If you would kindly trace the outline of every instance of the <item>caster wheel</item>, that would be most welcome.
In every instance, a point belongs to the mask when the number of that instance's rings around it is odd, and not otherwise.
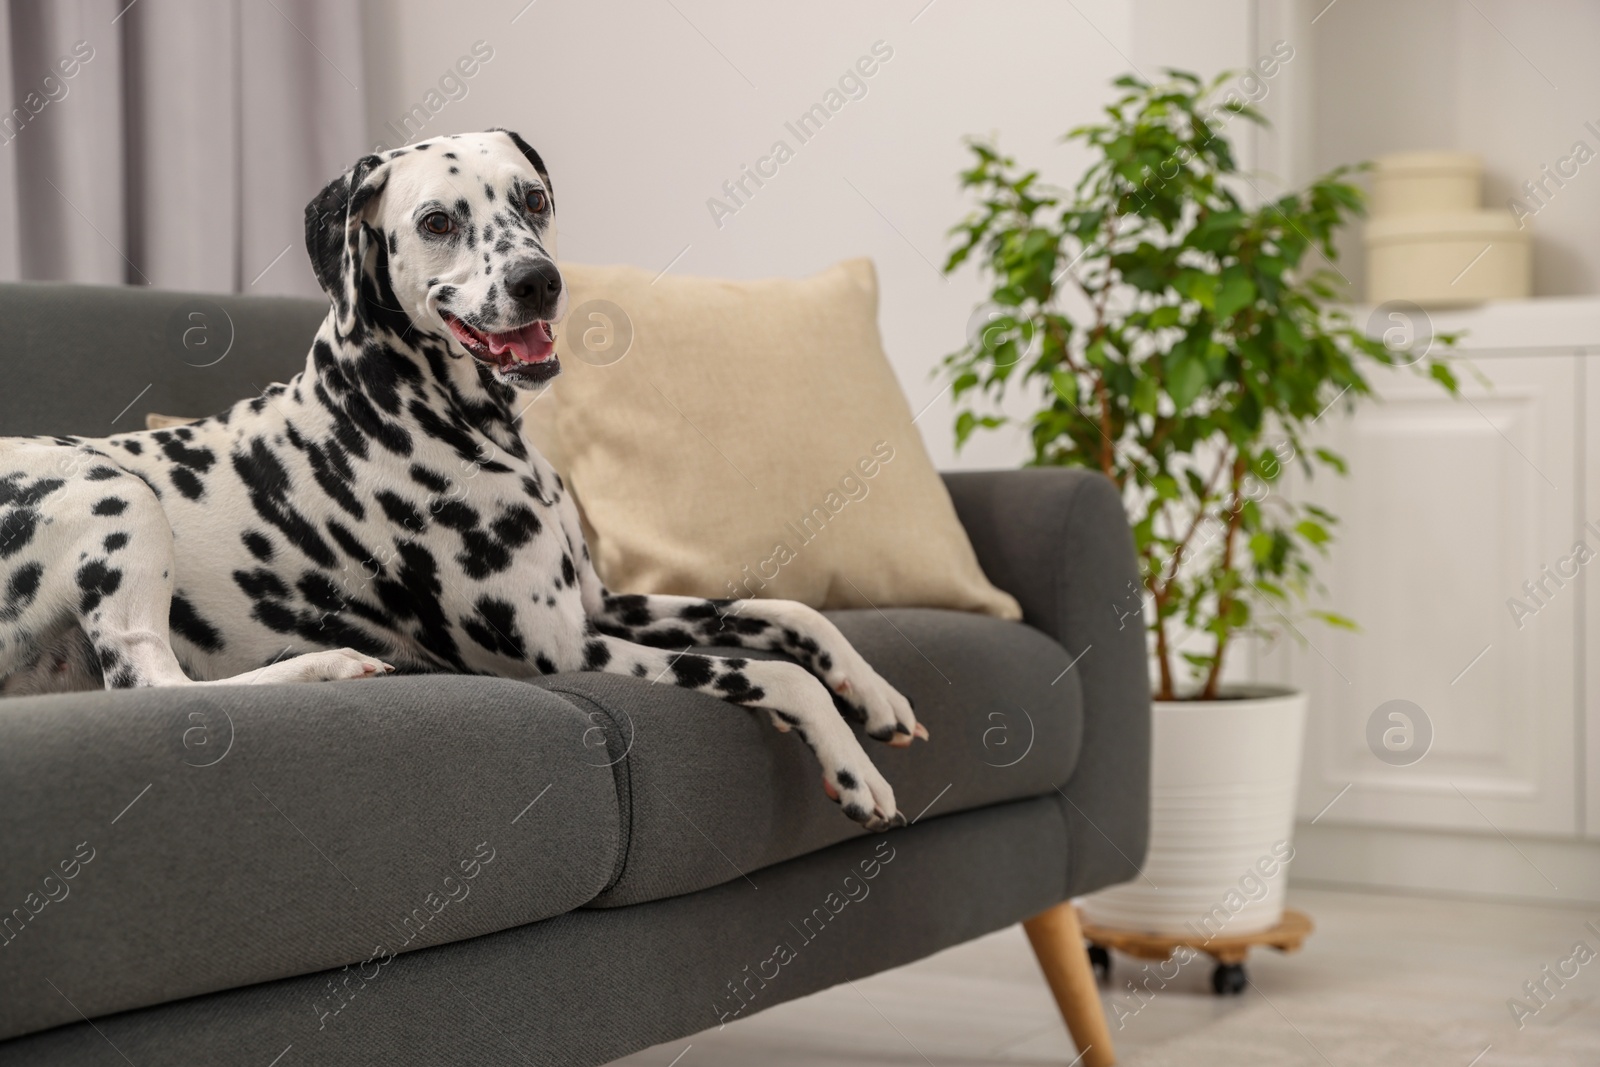
[[[1111,970],[1111,962],[1109,951],[1102,946],[1090,944],[1087,949],[1089,960],[1096,976],[1098,982],[1102,985],[1108,984]]]
[[[1243,991],[1247,983],[1247,974],[1242,964],[1219,963],[1214,970],[1212,976],[1212,985],[1215,992],[1220,995],[1238,995]]]

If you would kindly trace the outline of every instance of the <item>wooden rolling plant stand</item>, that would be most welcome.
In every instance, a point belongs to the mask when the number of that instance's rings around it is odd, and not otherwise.
[[[1297,951],[1314,928],[1310,918],[1302,912],[1286,908],[1280,921],[1275,927],[1257,932],[1230,936],[1219,935],[1208,939],[1198,936],[1158,934],[1102,927],[1089,923],[1083,925],[1083,936],[1089,941],[1088,958],[1102,981],[1110,979],[1110,948],[1141,959],[1166,961],[1180,946],[1209,955],[1217,962],[1212,975],[1212,990],[1221,995],[1240,994],[1249,981],[1243,964],[1253,946],[1269,946],[1285,953]]]

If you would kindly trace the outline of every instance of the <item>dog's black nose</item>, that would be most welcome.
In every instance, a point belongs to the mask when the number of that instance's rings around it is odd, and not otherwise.
[[[523,262],[509,269],[504,282],[508,295],[516,301],[521,302],[552,298],[559,294],[563,282],[555,264],[547,260]]]

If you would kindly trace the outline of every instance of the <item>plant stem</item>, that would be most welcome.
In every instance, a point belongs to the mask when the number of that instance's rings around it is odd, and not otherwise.
[[[1220,455],[1217,467],[1204,484],[1203,489],[1194,511],[1194,515],[1189,527],[1181,541],[1177,545],[1171,558],[1166,579],[1167,585],[1176,578],[1181,562],[1193,538],[1204,519],[1217,481],[1227,466],[1228,455],[1224,450]]]
[[[1153,627],[1155,631],[1159,682],[1156,699],[1170,701],[1176,699],[1171,660],[1171,650],[1168,644],[1166,622],[1162,609],[1168,589],[1167,585],[1157,586],[1155,576],[1157,562],[1153,552],[1148,558],[1148,571],[1147,586],[1151,591],[1155,616]]]
[[[1235,571],[1233,560],[1234,545],[1243,514],[1242,491],[1244,478],[1248,469],[1245,453],[1241,450],[1236,452],[1230,479],[1230,499],[1233,503],[1225,532],[1219,573],[1225,577],[1232,576]],[[1217,598],[1216,618],[1221,621],[1211,664],[1200,699],[1215,700],[1218,692],[1225,651],[1233,629],[1226,624],[1235,598],[1231,584]]]
[[[1099,409],[1102,442],[1101,455],[1101,467],[1104,473],[1115,481],[1119,489],[1125,489],[1122,478],[1117,476],[1109,388],[1103,368],[1092,368],[1096,398]],[[1108,330],[1106,311],[1111,293],[1111,278],[1108,270],[1095,303],[1095,324],[1089,339],[1091,345],[1104,337]],[[1105,246],[1108,256],[1114,247],[1117,234],[1118,213],[1112,212],[1107,214]]]
[[[1101,470],[1123,489],[1123,483],[1116,470],[1110,411],[1110,403],[1107,384],[1103,374],[1095,373],[1095,390],[1100,412],[1100,429],[1102,441],[1101,454]]]

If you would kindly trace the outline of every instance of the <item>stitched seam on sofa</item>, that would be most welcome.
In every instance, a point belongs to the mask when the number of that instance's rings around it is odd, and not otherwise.
[[[1056,618],[1054,622],[1058,640],[1072,657],[1075,653],[1072,647],[1078,644],[1069,630],[1069,593],[1072,568],[1068,566],[1065,551],[1072,544],[1071,533],[1077,507],[1088,478],[1073,479],[1061,512],[1059,533],[1055,543],[1063,548],[1053,556]],[[1077,806],[1066,797],[1063,788],[1071,779],[1060,784],[1057,789],[1057,804],[1066,824],[1068,846],[1066,850],[1064,889],[1073,884],[1073,868],[1076,862],[1074,843],[1078,842],[1084,829]],[[1091,713],[1089,689],[1081,673],[1078,679],[1081,714],[1079,752],[1074,769],[1083,761],[1088,717]]]
[[[631,767],[626,752],[611,765],[618,808],[620,841],[611,877],[592,899],[598,899],[617,885],[625,871],[633,836]],[[582,702],[608,719],[621,737],[625,718],[620,720],[617,713],[588,694],[564,687],[548,686],[546,691],[560,694],[570,700]]]
[[[1055,811],[1061,820],[1063,839],[1065,844],[1062,868],[1062,901],[1069,898],[1073,884],[1073,871],[1079,839],[1073,834],[1074,826],[1073,821],[1061,802],[1061,798],[1058,794],[1056,798]]]
[[[1074,760],[1074,771],[1082,757],[1089,711],[1089,686],[1085,684],[1086,671],[1091,669],[1080,636],[1069,631],[1071,578],[1075,568],[1068,565],[1066,550],[1075,543],[1072,529],[1079,513],[1079,502],[1084,494],[1084,487],[1090,484],[1092,476],[1072,479],[1068,495],[1061,512],[1060,529],[1055,543],[1063,548],[1053,556],[1056,618],[1054,622],[1056,640],[1065,648],[1069,657],[1083,657],[1077,664],[1081,714],[1078,760]],[[1068,779],[1057,784],[1064,787],[1071,779],[1070,774]]]

